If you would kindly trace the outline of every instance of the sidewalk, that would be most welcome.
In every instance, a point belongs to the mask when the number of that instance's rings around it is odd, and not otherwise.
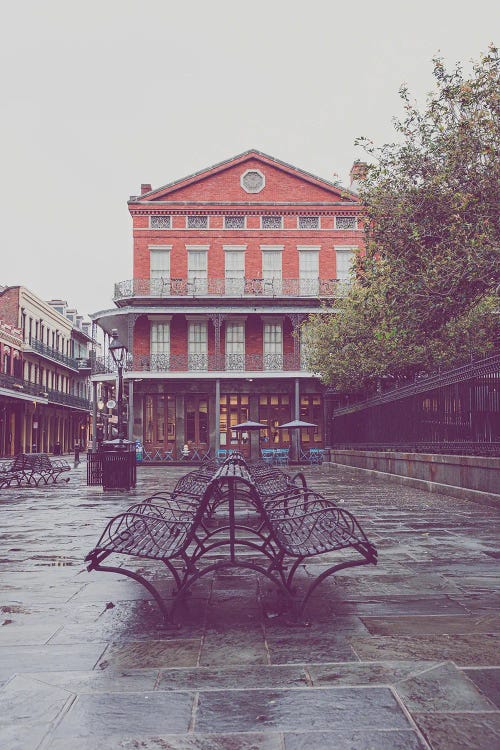
[[[289,627],[278,617],[264,617],[263,608],[272,613],[275,592],[252,572],[238,570],[199,580],[180,618],[181,630],[161,630],[158,610],[142,586],[123,576],[85,571],[83,557],[95,544],[109,517],[162,487],[171,487],[186,467],[139,467],[137,489],[127,493],[107,493],[85,485],[85,462],[71,473],[70,484],[0,491],[0,747],[4,750],[288,750],[448,750],[500,747],[500,651],[498,641],[500,601],[498,574],[500,512],[492,508],[342,472],[323,475],[318,467],[305,470],[309,481],[323,493],[342,499],[379,550],[379,566],[347,570],[321,584],[305,612],[311,627]],[[145,561],[143,568],[156,572],[166,596],[173,583],[159,564]],[[313,564],[324,567],[327,555]]]

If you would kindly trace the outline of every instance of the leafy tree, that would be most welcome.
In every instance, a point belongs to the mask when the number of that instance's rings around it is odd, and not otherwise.
[[[312,317],[303,329],[311,368],[340,390],[351,391],[372,389],[383,377],[403,378],[488,354],[494,349],[498,325],[498,287],[500,283],[500,65],[498,48],[491,46],[467,77],[460,65],[449,72],[441,59],[434,59],[435,91],[429,95],[425,109],[420,111],[405,86],[399,90],[404,107],[404,118],[394,121],[398,140],[378,147],[363,137],[357,140],[371,157],[367,177],[360,190],[365,216],[365,252],[356,258],[353,273],[357,280],[346,296],[333,302],[338,315],[327,311]]]

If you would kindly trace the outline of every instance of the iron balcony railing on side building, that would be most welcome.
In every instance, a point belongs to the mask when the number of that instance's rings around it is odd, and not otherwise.
[[[91,403],[88,399],[71,394],[49,389],[47,392],[49,402],[77,408],[82,410],[89,411],[91,407]]]
[[[27,345],[34,351],[45,357],[58,362],[74,370],[78,371],[79,367],[79,361],[71,357],[65,355],[59,351],[47,345],[38,339],[32,338],[31,342]]]
[[[0,387],[9,390],[13,392],[13,395],[21,393],[36,396],[40,396],[41,392],[45,392],[43,386],[25,380],[14,376],[3,373],[0,373]]]
[[[114,300],[142,297],[164,298],[177,297],[204,297],[208,296],[219,297],[281,297],[285,298],[298,297],[321,298],[325,297],[332,298],[345,296],[349,287],[349,281],[334,279],[271,279],[257,278],[253,279],[233,278],[195,278],[189,279],[164,277],[157,279],[133,279],[115,283]]]
[[[75,407],[86,411],[90,410],[91,404],[90,400],[82,397],[52,389],[47,389],[43,385],[35,383],[10,375],[4,373],[0,373],[0,387],[12,391],[12,395],[21,394],[32,396],[34,400],[41,398],[53,403]]]

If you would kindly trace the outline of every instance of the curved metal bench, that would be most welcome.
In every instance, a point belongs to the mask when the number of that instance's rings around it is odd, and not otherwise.
[[[143,584],[155,599],[167,624],[169,620],[168,608],[156,588],[140,574],[125,568],[103,565],[107,557],[113,553],[163,561],[173,577],[175,585],[170,616],[178,603],[197,579],[214,571],[231,567],[247,568],[267,577],[275,584],[296,617],[300,616],[312,593],[325,578],[344,568],[377,563],[377,553],[353,515],[318,493],[307,487],[304,476],[298,473],[293,479],[279,471],[254,477],[242,457],[227,460],[209,477],[206,472],[192,472],[181,479],[172,492],[161,492],[130,508],[109,521],[96,546],[86,557],[88,570],[101,570],[123,574]],[[295,575],[300,565],[312,557],[325,553],[348,550],[356,555],[338,560],[313,580],[302,595],[295,586]],[[243,518],[237,509],[243,505],[250,509],[254,523]],[[222,507],[219,519],[213,513]],[[196,487],[200,494],[191,491]]]
[[[14,457],[9,464],[4,464],[0,473],[0,487],[4,486],[9,487],[14,483],[19,487],[25,485],[37,486],[42,483],[46,485],[50,482],[57,482],[61,474],[70,470],[70,466],[68,462],[63,459],[57,459],[51,460],[48,454],[38,453],[27,454],[21,453]],[[64,481],[68,482],[70,477],[65,477]]]

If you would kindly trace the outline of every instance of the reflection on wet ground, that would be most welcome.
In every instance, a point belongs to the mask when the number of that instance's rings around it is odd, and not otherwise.
[[[82,560],[96,542],[108,518],[161,487],[170,488],[186,469],[182,467],[140,467],[138,486],[134,491],[113,493],[86,487],[84,463],[71,472],[71,484],[0,491],[0,747],[4,750],[90,750],[96,748],[196,750],[445,750],[500,747],[498,532],[500,513],[496,509],[369,479],[348,472],[324,473],[317,468],[305,470],[317,490],[340,499],[356,516],[379,551],[379,566],[347,570],[325,581],[315,593],[306,613],[309,626],[291,626],[281,616],[272,585],[251,571],[226,571],[201,579],[178,614],[180,629],[163,630],[156,606],[142,586],[117,574],[87,573]],[[157,563],[137,561],[137,567],[146,570],[167,597],[173,582]],[[328,554],[305,566],[300,575],[307,577],[328,566]]]

